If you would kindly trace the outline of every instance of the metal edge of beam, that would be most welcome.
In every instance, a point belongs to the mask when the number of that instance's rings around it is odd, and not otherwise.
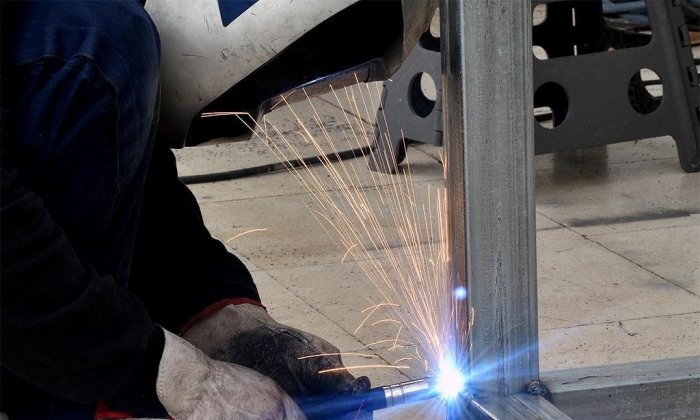
[[[528,394],[512,394],[510,395],[499,395],[480,398],[478,397],[470,401],[467,408],[467,417],[471,420],[494,420],[507,419],[530,420],[571,420],[570,417],[542,397]]]
[[[613,420],[630,419],[700,419],[700,356],[580,368],[541,372],[541,380],[549,390],[552,403],[564,412],[576,419],[609,419]]]

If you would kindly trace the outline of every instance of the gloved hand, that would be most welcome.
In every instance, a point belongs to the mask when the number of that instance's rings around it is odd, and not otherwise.
[[[211,359],[183,339],[165,331],[165,344],[158,371],[156,390],[158,398],[168,413],[176,420],[224,420],[239,419],[250,420],[305,419],[303,414],[291,398],[272,380],[251,369]]]
[[[228,305],[214,314],[192,326],[183,337],[214,359],[249,367],[273,379],[303,408],[305,404],[323,395],[358,394],[366,391],[371,387],[368,377],[355,378],[344,369],[325,373],[318,372],[329,369],[344,368],[337,347],[314,335],[276,322],[264,308],[248,303],[238,305]],[[366,419],[371,417],[371,413],[354,413],[351,418]],[[327,354],[319,357],[305,357]]]

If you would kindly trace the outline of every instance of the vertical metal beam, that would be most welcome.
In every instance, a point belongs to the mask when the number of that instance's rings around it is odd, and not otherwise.
[[[444,134],[446,140],[447,180],[451,251],[455,282],[466,282],[472,316],[469,331],[469,360],[471,385],[477,393],[504,394],[524,392],[529,382],[538,377],[537,310],[533,169],[532,161],[534,157],[530,1],[514,0],[464,1],[440,0],[443,77]]]

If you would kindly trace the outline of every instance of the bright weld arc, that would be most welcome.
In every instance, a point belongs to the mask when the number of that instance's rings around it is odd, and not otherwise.
[[[452,362],[443,362],[440,367],[435,386],[438,393],[446,400],[452,400],[465,391],[467,379],[463,372]]]

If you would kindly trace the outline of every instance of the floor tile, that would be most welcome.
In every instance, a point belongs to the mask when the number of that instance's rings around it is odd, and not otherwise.
[[[700,313],[648,318],[619,322],[590,325],[572,328],[565,328],[540,331],[540,371],[587,366],[591,366],[691,356],[698,356],[700,352]]]
[[[700,225],[669,228],[654,228],[654,223],[649,223],[651,229],[612,234],[591,236],[589,238],[616,253],[663,278],[696,295],[700,295]],[[700,311],[700,304],[696,310]]]
[[[540,324],[541,330],[655,316],[700,312],[700,298],[684,290],[595,243],[570,233],[570,237],[539,241],[538,246],[538,289]]]

